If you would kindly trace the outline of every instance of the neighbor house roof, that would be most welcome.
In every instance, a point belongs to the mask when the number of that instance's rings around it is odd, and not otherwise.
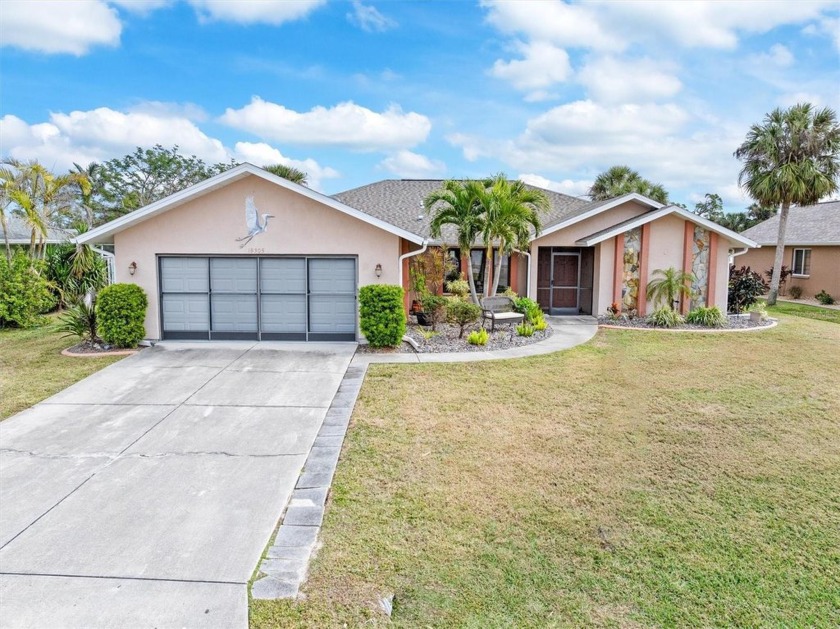
[[[31,241],[32,227],[25,219],[17,215],[14,214],[6,216],[6,228],[0,227],[0,231],[4,241],[7,237],[10,244],[29,244]],[[55,227],[48,227],[45,240],[46,244],[56,244],[69,241],[75,233],[71,230],[66,230]]]
[[[218,189],[234,181],[253,175],[292,191],[346,214],[417,244],[422,244],[423,239],[413,232],[347,205],[336,199],[282,178],[249,163],[243,163],[219,174],[100,226],[79,236],[76,240],[81,243],[98,243],[109,242],[114,234]]]
[[[578,240],[576,244],[580,246],[591,246],[668,215],[674,214],[703,227],[745,247],[755,248],[759,245],[750,239],[709,220],[699,216],[681,207],[673,205],[668,205],[631,218]]]
[[[424,238],[430,238],[431,215],[424,210],[423,201],[429,194],[442,187],[444,180],[401,179],[380,181],[333,195],[339,201]],[[591,206],[592,202],[556,192],[528,185],[532,189],[541,190],[549,198],[550,208],[542,217],[543,230]],[[455,227],[447,225],[442,228],[442,242],[455,243],[457,239]]]
[[[787,245],[840,245],[840,201],[830,201],[808,206],[794,207],[790,208],[786,231],[785,241]],[[742,235],[756,241],[762,245],[775,245],[778,238],[779,216],[776,215],[744,231]]]

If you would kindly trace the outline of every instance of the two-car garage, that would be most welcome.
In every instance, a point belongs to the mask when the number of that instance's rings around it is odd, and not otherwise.
[[[357,262],[355,257],[299,256],[195,256],[159,255],[158,261],[162,339],[240,340],[356,341]]]

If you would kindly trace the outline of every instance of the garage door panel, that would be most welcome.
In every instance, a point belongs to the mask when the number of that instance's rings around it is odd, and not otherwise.
[[[209,284],[208,265],[208,259],[187,257],[181,258],[167,257],[169,258],[161,258],[161,290],[165,293],[207,293]]]
[[[306,295],[271,295],[263,294],[261,298],[261,311],[260,324],[262,332],[277,333],[297,333],[306,334]]]
[[[260,289],[262,293],[306,294],[306,258],[266,258],[261,260],[260,277]]]
[[[209,306],[206,294],[164,294],[162,301],[163,318],[165,331],[202,331],[207,332],[209,328]]]
[[[211,258],[210,262],[211,292],[230,293],[257,293],[257,284],[256,259],[238,258]]]
[[[354,295],[310,295],[310,331],[314,333],[350,333],[355,332],[356,324],[356,301]]]
[[[211,294],[212,314],[212,330],[226,332],[257,332],[257,301],[256,296],[237,294]]]
[[[309,291],[314,294],[341,293],[354,293],[356,284],[355,259],[321,259],[315,258],[309,260]]]

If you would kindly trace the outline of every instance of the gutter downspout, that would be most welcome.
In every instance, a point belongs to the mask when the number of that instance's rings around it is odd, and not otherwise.
[[[518,249],[511,249],[516,253],[524,255],[527,257],[526,278],[526,298],[530,298],[530,279],[531,271],[530,267],[531,261],[531,255],[530,251],[522,251]]]
[[[734,258],[738,256],[742,255],[748,252],[751,248],[745,247],[743,248],[736,248],[730,249],[729,258],[729,265],[734,264]]]
[[[428,246],[428,240],[424,238],[421,248],[417,250],[408,252],[409,253],[404,254],[399,257],[399,286],[403,288],[403,262],[408,258],[413,257],[419,255],[423,253],[427,250]]]

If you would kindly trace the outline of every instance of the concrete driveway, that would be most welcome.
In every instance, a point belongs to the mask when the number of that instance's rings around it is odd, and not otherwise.
[[[104,369],[30,409],[0,423],[0,627],[247,627],[247,584],[289,498],[308,453],[355,350],[355,344],[161,344]]]

